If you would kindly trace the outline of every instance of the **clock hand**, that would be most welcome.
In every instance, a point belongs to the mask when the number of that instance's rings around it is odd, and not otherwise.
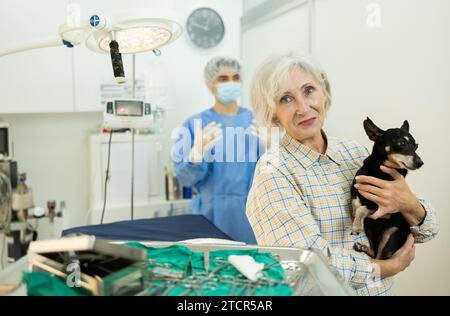
[[[204,26],[192,21],[191,24],[192,25],[196,27],[201,28],[203,30],[207,31],[207,28]]]
[[[208,25],[209,26],[210,19],[210,15],[209,17],[208,15],[205,27],[205,31],[208,31],[209,29]]]

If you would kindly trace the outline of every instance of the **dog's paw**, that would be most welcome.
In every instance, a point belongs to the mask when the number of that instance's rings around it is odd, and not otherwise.
[[[368,246],[362,243],[358,242],[354,244],[353,249],[358,252],[362,252],[366,253],[370,252],[370,250]]]

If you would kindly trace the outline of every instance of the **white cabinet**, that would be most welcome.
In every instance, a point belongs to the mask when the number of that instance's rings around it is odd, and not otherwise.
[[[61,45],[61,47],[39,49],[6,56],[0,58],[0,88],[1,94],[0,113],[25,113],[48,112],[73,112],[74,102],[72,71],[72,50]],[[66,20],[66,9],[67,1],[43,0],[39,1],[19,0],[1,0],[0,5],[0,47],[4,48],[14,45],[58,36],[58,26]]]
[[[134,203],[136,218],[153,216],[144,213],[156,201],[162,201],[165,193],[164,163],[162,159],[162,145],[160,136],[148,135],[135,135]],[[105,222],[130,219],[131,191],[131,160],[132,146],[130,133],[112,134],[109,172],[110,176],[107,187]],[[104,188],[108,157],[108,147],[109,135],[103,134],[90,135],[90,217],[89,222],[93,224],[99,224],[104,200]]]

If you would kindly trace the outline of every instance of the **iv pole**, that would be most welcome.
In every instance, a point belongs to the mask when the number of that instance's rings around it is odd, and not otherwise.
[[[131,166],[131,220],[134,220],[134,185],[135,163],[135,135],[136,131],[133,127],[131,130],[132,135]],[[132,98],[135,99],[136,89],[136,60],[134,52],[132,55]],[[161,54],[160,50],[158,49],[154,49],[153,52],[156,56],[160,56]]]
[[[135,129],[133,128],[131,130],[132,136],[132,140],[131,161],[131,212],[131,220],[134,220],[134,181],[135,161],[134,157],[135,149]],[[134,100],[135,96],[136,83],[135,62],[135,54],[132,54],[132,97]]]

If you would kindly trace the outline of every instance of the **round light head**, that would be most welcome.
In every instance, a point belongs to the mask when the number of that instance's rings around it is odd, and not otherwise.
[[[173,19],[170,11],[152,10],[140,10],[125,12],[106,18],[105,27],[99,29],[95,28],[91,28],[85,38],[86,46],[94,51],[104,53],[109,53],[110,49],[109,44],[113,38],[119,43],[119,51],[123,54],[131,54],[149,51],[159,48],[172,42],[181,36],[182,27]]]
[[[167,44],[170,40],[172,35],[169,30],[159,27],[146,26],[148,27],[139,27],[131,28],[115,32],[115,38],[119,45],[120,52],[123,54],[137,53],[145,51],[149,51]],[[109,44],[112,40],[110,36],[107,36],[100,40],[99,45],[100,49],[107,52],[109,51]]]

